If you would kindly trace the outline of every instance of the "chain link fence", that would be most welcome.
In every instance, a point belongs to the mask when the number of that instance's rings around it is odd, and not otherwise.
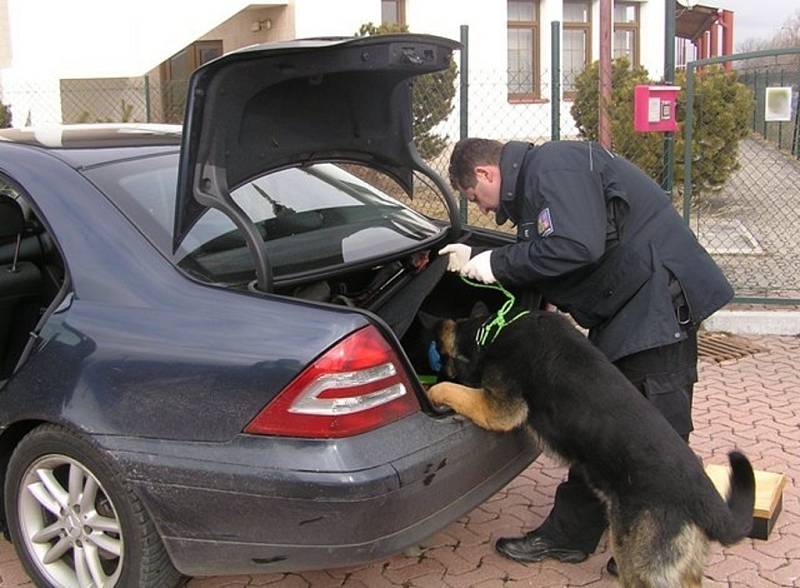
[[[693,100],[693,120],[685,112],[678,115],[687,117],[684,136],[676,134],[675,169],[667,169],[663,153],[663,134],[612,133],[613,150],[642,166],[660,185],[668,173],[675,176],[674,204],[682,212],[702,243],[726,271],[740,300],[794,301],[800,297],[800,265],[795,261],[800,247],[800,65],[800,49],[765,56],[763,52],[730,57],[740,83],[750,88],[753,108],[747,112],[746,132],[738,144],[734,169],[724,179],[702,193],[684,177],[696,177],[704,161],[709,161],[717,126],[729,123],[725,109],[711,108],[700,82],[689,91],[689,75],[702,76],[702,68],[723,59],[696,62],[687,68],[687,100]],[[441,84],[426,84],[426,92],[415,92],[415,116],[424,117],[433,112],[443,112],[432,125],[428,119],[416,139],[430,167],[446,179],[449,157],[454,144],[464,135],[539,143],[553,139],[581,140],[571,112],[573,95],[552,91],[552,69],[542,64],[539,71],[518,79],[504,70],[468,70],[468,85],[463,75],[456,76],[452,89]],[[162,83],[151,77],[41,82],[3,79],[2,102],[11,107],[13,126],[63,123],[130,122],[182,123],[187,82]],[[386,180],[382,187],[389,193],[433,218],[447,219],[447,211],[431,181],[417,173],[411,199],[394,183]],[[784,122],[765,121],[764,88],[772,86],[792,87],[791,119]],[[482,215],[476,206],[461,199],[462,216],[470,225],[513,232],[510,223],[497,228],[493,215]],[[574,79],[561,88],[574,87]],[[626,102],[617,107],[631,108]]]
[[[167,123],[182,124],[187,86],[187,81],[165,82],[152,81],[149,77],[128,78],[72,79],[63,79],[57,82],[36,80],[3,79],[2,102],[11,108],[13,126],[25,126],[55,124],[105,123],[119,122],[130,123]]]
[[[788,54],[779,54],[771,57],[740,58],[735,64],[741,82],[745,84],[752,90],[755,99],[751,127],[753,134],[759,136],[780,149],[791,153],[800,160],[800,109],[797,104],[800,99],[800,55]],[[792,89],[791,95],[795,102],[789,121],[768,121],[766,114],[766,89],[772,87],[787,87]]]
[[[569,113],[569,103],[556,101],[559,116],[554,130],[551,94],[551,72],[549,68],[541,67],[537,77],[527,76],[522,80],[505,71],[495,70],[474,70],[470,72],[468,125],[469,135],[507,141],[524,141],[540,144],[558,136],[567,139],[577,139],[577,131]],[[488,228],[498,228],[494,221],[494,214],[483,215],[475,204],[469,203],[467,218],[470,224]],[[521,87],[534,89],[533,95],[521,96],[513,92]],[[508,221],[500,230],[516,232]]]
[[[694,105],[693,118],[687,121],[685,133],[691,147],[683,161],[685,215],[698,238],[723,269],[734,286],[738,300],[752,302],[797,302],[800,297],[800,264],[796,261],[800,250],[800,151],[798,147],[798,96],[800,92],[800,49],[751,53],[696,62],[687,68],[687,87]],[[695,182],[687,182],[685,178],[697,176],[696,171],[706,159],[714,156],[715,146],[711,137],[729,122],[730,110],[713,109],[706,102],[701,80],[706,69],[726,63],[731,63],[739,82],[749,87],[752,109],[747,114],[745,131],[739,145],[734,169],[720,184],[697,195]],[[765,119],[767,108],[765,99],[767,87],[791,87],[792,104],[783,104],[787,120],[771,122]],[[691,141],[698,134],[707,140]]]
[[[542,69],[536,79],[516,80],[505,71],[472,69],[469,73],[467,112],[462,112],[459,97],[464,79],[457,80],[457,93],[451,114],[432,130],[444,139],[445,146],[435,157],[428,160],[429,165],[447,180],[449,158],[453,147],[462,135],[462,127],[466,121],[469,136],[490,138],[504,141],[515,140],[541,143],[550,140],[553,134],[550,94],[550,71]],[[510,232],[514,231],[509,222],[499,228],[495,223],[493,214],[483,215],[475,204],[461,200],[461,205],[467,205],[467,210],[461,214],[470,225]],[[560,134],[562,138],[577,138],[577,131],[569,114],[569,103],[560,103]],[[509,92],[521,87],[532,88],[536,91],[530,95],[516,95]],[[426,201],[416,203],[416,207],[427,214],[431,214],[431,209]],[[436,100],[441,98],[433,95],[427,99]],[[419,197],[419,191],[415,191],[415,198]]]

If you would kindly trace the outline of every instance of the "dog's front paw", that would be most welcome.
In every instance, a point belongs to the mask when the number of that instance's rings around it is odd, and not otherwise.
[[[432,386],[427,390],[427,394],[428,398],[433,405],[442,406],[446,406],[445,398],[446,396],[445,391],[447,387],[447,383],[439,383]]]

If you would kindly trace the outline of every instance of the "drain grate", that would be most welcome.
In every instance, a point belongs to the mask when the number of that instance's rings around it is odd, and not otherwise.
[[[715,332],[711,333],[707,332],[702,332],[698,334],[698,356],[702,358],[708,358],[718,362],[729,360],[739,359],[760,352],[766,351],[766,349],[757,345],[744,338],[724,333]]]

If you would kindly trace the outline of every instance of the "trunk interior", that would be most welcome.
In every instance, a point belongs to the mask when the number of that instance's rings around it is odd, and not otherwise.
[[[429,374],[428,352],[431,336],[419,319],[420,313],[439,318],[468,318],[474,305],[481,300],[490,310],[497,309],[506,300],[504,295],[496,289],[474,287],[463,281],[459,275],[446,271],[447,258],[438,256],[436,252],[443,244],[433,249],[421,251],[401,258],[386,261],[373,267],[294,287],[283,293],[310,300],[344,305],[369,310],[382,318],[398,337],[417,374]],[[514,241],[510,236],[466,233],[460,241],[473,246],[491,247]],[[537,294],[516,292],[518,303],[530,308],[538,308],[540,300]]]

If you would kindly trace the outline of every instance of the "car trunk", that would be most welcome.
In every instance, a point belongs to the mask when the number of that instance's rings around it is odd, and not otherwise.
[[[256,279],[252,289],[362,309],[380,317],[401,343],[418,374],[428,372],[427,350],[430,340],[418,318],[421,311],[439,317],[466,317],[479,299],[493,309],[504,301],[499,291],[473,287],[446,271],[447,261],[436,253],[446,242],[459,241],[478,246],[492,246],[512,239],[507,235],[463,232],[456,198],[445,181],[422,160],[414,144],[411,88],[415,77],[448,69],[457,43],[448,39],[425,35],[401,34],[345,39],[310,39],[248,47],[215,60],[194,71],[190,82],[182,143],[172,247],[176,251],[190,230],[210,207],[224,212],[242,232],[255,265]],[[393,256],[331,274],[320,272],[314,278],[286,281],[274,274],[278,254],[271,258],[260,231],[230,194],[239,187],[258,177],[290,167],[306,167],[325,162],[361,165],[389,176],[411,197],[416,172],[428,178],[444,200],[447,218],[439,237],[428,239]]]
[[[385,322],[400,342],[417,374],[430,373],[427,351],[432,336],[420,319],[420,314],[436,318],[463,318],[468,316],[476,303],[481,301],[490,309],[496,309],[507,299],[496,289],[475,287],[467,283],[457,274],[446,271],[447,258],[437,255],[438,246],[429,250],[423,250],[382,262],[369,268],[344,273],[321,280],[317,280],[277,290],[282,294],[314,301],[341,305],[364,310],[375,314]],[[475,247],[488,247],[514,242],[510,235],[492,234],[483,230],[474,231],[464,230],[460,241]],[[520,303],[533,308],[539,305],[539,297],[532,293],[521,293]]]

